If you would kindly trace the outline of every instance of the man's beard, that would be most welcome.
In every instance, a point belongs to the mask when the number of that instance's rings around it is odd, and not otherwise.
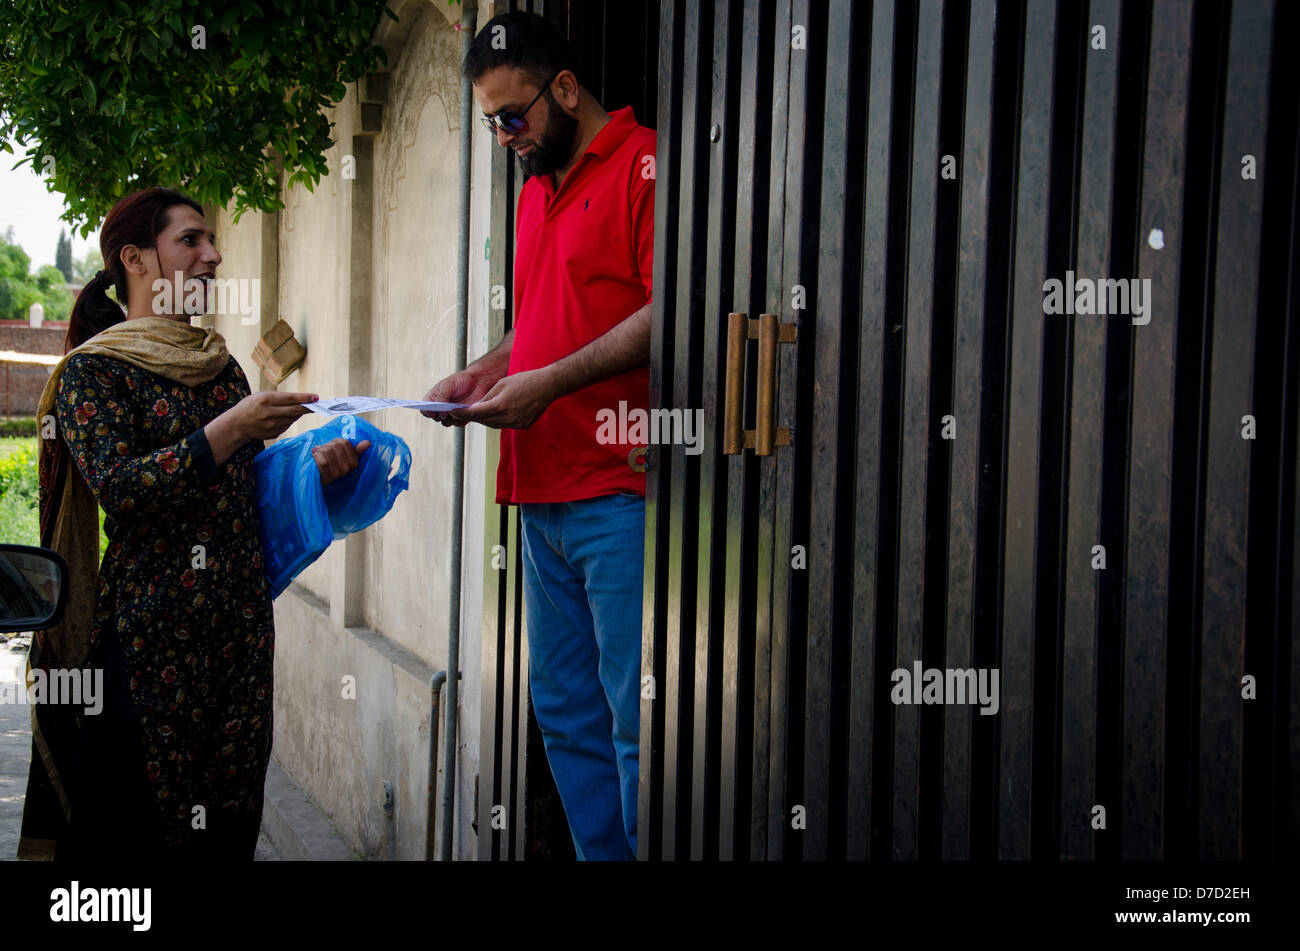
[[[549,175],[563,167],[572,156],[577,133],[577,119],[559,108],[548,90],[545,95],[548,113],[547,134],[539,141],[535,142],[529,154],[519,156],[521,167],[527,176]]]

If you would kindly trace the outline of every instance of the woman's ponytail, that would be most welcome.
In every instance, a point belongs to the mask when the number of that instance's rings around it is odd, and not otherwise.
[[[101,331],[125,319],[125,310],[107,295],[107,289],[115,283],[108,272],[101,270],[83,287],[72,308],[69,327],[65,341],[65,353],[79,346]]]

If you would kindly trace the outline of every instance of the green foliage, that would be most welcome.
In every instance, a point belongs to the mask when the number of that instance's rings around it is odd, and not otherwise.
[[[36,283],[41,292],[41,302],[45,320],[63,321],[69,319],[74,297],[65,289],[66,279],[60,268],[52,265],[43,265],[36,275]]]
[[[62,272],[57,266],[51,265],[43,265],[36,274],[36,281],[39,287],[43,290],[48,290],[54,287],[59,287],[65,283],[65,277]]]
[[[37,435],[38,429],[35,417],[0,417],[0,455],[4,454],[6,441],[5,437],[33,437]]]
[[[71,241],[67,234],[65,229],[61,229],[56,251],[56,266],[63,276],[64,282],[71,283],[73,278],[72,261],[72,248]]]
[[[24,280],[28,278],[30,268],[31,258],[19,245],[12,243],[12,237],[0,238],[0,280],[5,278]]]
[[[30,437],[22,440],[0,440],[0,542],[33,545],[39,545],[38,489],[35,439]]]
[[[38,441],[34,435],[19,439],[0,437],[0,543],[22,544],[40,546],[39,514]],[[107,538],[103,528],[105,512],[99,509],[99,553],[101,560],[107,547]]]
[[[274,4],[216,0],[0,0],[0,144],[13,135],[50,189],[66,196],[66,221],[80,222],[84,238],[119,197],[152,184],[181,187],[201,202],[232,208],[236,217],[246,209],[272,211],[284,207],[278,196],[281,163],[289,183],[312,188],[327,171],[324,153],[333,143],[323,109],[345,97],[345,85],[386,62],[383,51],[369,42],[381,14],[396,18],[382,0],[282,0]]]
[[[39,302],[43,306],[45,320],[68,320],[74,297],[66,290],[64,275],[56,266],[43,265],[36,275],[29,274],[30,258],[20,247],[0,236],[0,318],[28,319],[30,305]]]
[[[73,283],[83,285],[89,282],[104,265],[101,253],[97,249],[89,248],[84,257],[73,262]]]
[[[37,472],[36,468],[37,450],[35,436],[22,439],[5,440],[4,454],[0,458],[0,495],[16,494],[32,500],[37,498]]]

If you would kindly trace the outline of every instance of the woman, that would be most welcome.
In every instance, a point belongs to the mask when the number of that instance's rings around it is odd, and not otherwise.
[[[157,293],[158,280],[211,280],[221,259],[197,202],[172,189],[150,188],[121,199],[104,219],[100,241],[106,267],[84,288],[73,309],[63,361],[56,367],[41,398],[40,513],[42,544],[62,552],[71,570],[69,601],[63,622],[33,638],[31,668],[103,670],[103,709],[96,717],[77,707],[43,704],[33,707],[34,749],[18,857],[72,859],[93,856],[251,858],[256,845],[272,739],[273,612],[262,562],[253,460],[264,440],[278,436],[319,397],[309,393],[250,392],[248,381],[218,333],[191,326],[189,314],[169,312],[173,301],[189,294]],[[340,439],[321,447],[315,456],[324,483],[351,472],[364,448]],[[96,576],[98,544],[96,503],[104,509],[108,547]],[[105,294],[111,284],[126,313]]]

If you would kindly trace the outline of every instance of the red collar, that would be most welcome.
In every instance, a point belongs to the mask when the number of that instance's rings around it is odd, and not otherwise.
[[[603,159],[613,154],[637,126],[632,107],[628,106],[610,113],[610,120],[597,134],[584,153],[596,156]]]
[[[566,183],[577,172],[582,163],[583,158],[590,156],[603,160],[611,156],[638,126],[631,105],[610,113],[610,118],[593,139],[566,178]],[[553,173],[537,177],[549,199],[556,191]]]

